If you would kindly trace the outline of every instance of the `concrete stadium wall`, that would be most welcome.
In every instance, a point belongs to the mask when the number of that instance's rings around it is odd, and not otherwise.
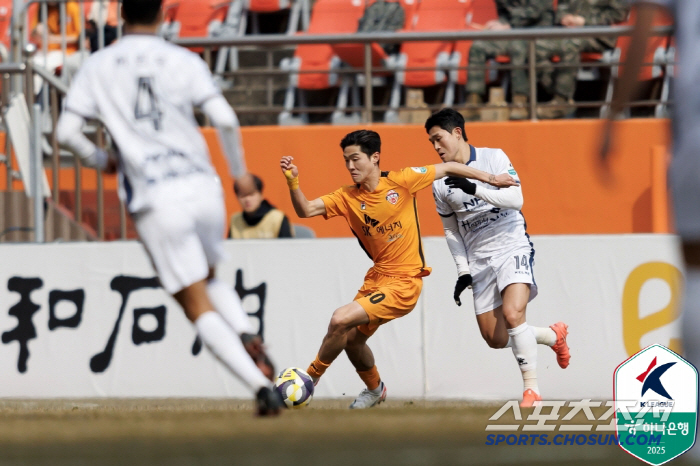
[[[204,349],[198,353],[194,331],[175,302],[156,285],[152,269],[142,248],[137,242],[33,244],[0,245],[0,371],[3,375],[0,397],[249,397],[245,388]],[[678,311],[681,282],[681,261],[676,237],[669,235],[535,236],[535,275],[540,294],[528,307],[528,323],[544,327],[561,320],[570,325],[571,366],[564,371],[557,366],[552,350],[539,347],[539,380],[544,399],[611,399],[614,367],[643,347],[656,342],[680,351]],[[433,269],[414,312],[381,328],[370,341],[381,374],[392,397],[412,398],[517,399],[521,394],[521,379],[510,349],[490,350],[479,335],[468,290],[463,297],[464,306],[458,308],[451,299],[456,270],[443,238],[425,238],[426,260]],[[226,246],[233,260],[219,269],[220,277],[243,295],[243,303],[255,325],[263,325],[263,333],[278,369],[293,366],[306,367],[316,353],[333,310],[353,298],[370,263],[354,239],[323,239],[319,240],[229,241]],[[363,386],[344,354],[339,356],[318,387],[317,397],[355,396]]]
[[[568,120],[558,121],[470,123],[466,129],[470,142],[476,146],[502,148],[510,157],[522,180],[525,202],[523,211],[532,234],[592,234],[666,232],[673,231],[669,221],[667,189],[665,184],[669,136],[668,121],[659,119],[631,119],[619,123],[619,130],[609,174],[605,177],[597,162],[601,120]],[[293,222],[310,226],[319,237],[352,237],[344,221],[338,219],[326,222],[320,218],[298,220],[293,212],[286,185],[279,170],[279,158],[284,155],[293,155],[300,168],[302,189],[312,199],[352,182],[344,167],[339,141],[348,132],[362,127],[312,126],[301,127],[243,127],[243,138],[249,169],[265,180],[265,194],[271,202],[290,214]],[[383,138],[381,168],[386,170],[440,163],[421,125],[383,125],[372,125]],[[429,189],[418,194],[421,228],[425,235],[442,235],[442,227]],[[232,185],[213,129],[203,129],[225,187]],[[63,169],[60,182],[63,190],[74,187],[73,169]],[[87,189],[96,189],[94,171],[84,169],[83,186]],[[227,192],[227,208],[230,214],[240,209],[230,188]],[[106,177],[105,186],[113,189],[116,185],[115,177]],[[5,187],[4,170],[0,170],[0,190]]]

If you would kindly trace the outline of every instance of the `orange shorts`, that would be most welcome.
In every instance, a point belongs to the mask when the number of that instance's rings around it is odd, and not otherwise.
[[[364,334],[370,336],[377,330],[379,326],[391,320],[404,316],[413,310],[419,298],[422,288],[422,278],[400,277],[392,277],[380,274],[371,268],[366,275],[364,283],[353,300],[358,302],[369,316],[370,322],[356,327]]]

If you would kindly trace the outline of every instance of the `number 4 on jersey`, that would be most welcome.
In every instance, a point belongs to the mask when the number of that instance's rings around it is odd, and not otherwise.
[[[136,98],[135,113],[136,120],[141,120],[143,119],[152,120],[155,130],[158,131],[161,129],[161,117],[162,113],[159,108],[158,104],[152,85],[150,77],[138,77],[138,89]]]

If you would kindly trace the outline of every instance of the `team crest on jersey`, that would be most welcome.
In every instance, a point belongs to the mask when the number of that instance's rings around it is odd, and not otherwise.
[[[389,190],[387,194],[386,199],[390,204],[394,205],[398,202],[399,196],[399,195],[396,191],[392,190]]]
[[[366,205],[363,201],[360,206],[361,210],[365,210],[366,209]]]
[[[427,168],[425,167],[411,167],[411,169],[417,173],[422,174],[428,173],[427,172]]]

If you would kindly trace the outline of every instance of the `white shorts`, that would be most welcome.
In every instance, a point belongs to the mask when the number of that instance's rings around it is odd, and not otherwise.
[[[220,183],[211,183],[205,184],[197,183],[198,189],[191,191],[191,197],[180,196],[176,199],[164,199],[153,203],[154,207],[134,215],[134,225],[164,288],[168,293],[173,294],[192,284],[202,280],[208,276],[209,268],[226,259],[223,242],[226,212]]]
[[[469,265],[473,280],[472,288],[475,312],[478,315],[494,310],[502,304],[502,291],[509,285],[515,283],[522,283],[531,284],[529,301],[533,300],[538,292],[533,273],[534,259],[534,249],[528,246],[509,250],[501,254],[484,259],[472,260]]]

